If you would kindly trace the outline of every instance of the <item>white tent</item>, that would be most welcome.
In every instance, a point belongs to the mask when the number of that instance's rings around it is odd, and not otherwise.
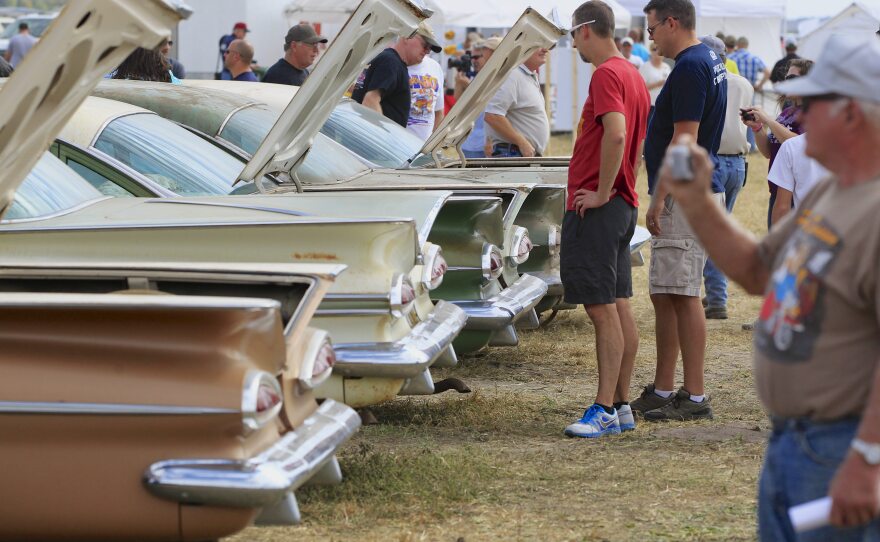
[[[848,7],[814,30],[801,38],[798,49],[798,54],[806,58],[814,59],[818,58],[827,41],[832,35],[845,33],[849,35],[864,35],[866,39],[875,33],[880,25],[880,10],[876,11],[858,2],[854,2]]]

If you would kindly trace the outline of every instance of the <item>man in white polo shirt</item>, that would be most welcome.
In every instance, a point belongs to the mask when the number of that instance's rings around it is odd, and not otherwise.
[[[487,127],[487,135],[492,144],[492,156],[501,157],[521,156],[526,157],[542,156],[546,151],[550,134],[550,127],[546,112],[544,98],[536,72],[546,61],[549,50],[541,48],[532,55],[518,68],[514,69],[488,104],[485,113],[485,123]]]

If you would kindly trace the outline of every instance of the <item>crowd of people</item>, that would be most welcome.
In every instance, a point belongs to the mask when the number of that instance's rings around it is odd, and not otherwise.
[[[759,485],[759,533],[762,540],[798,540],[786,512],[787,508],[830,494],[832,526],[812,532],[815,540],[880,540],[880,270],[880,216],[876,213],[880,175],[880,40],[833,36],[817,61],[798,57],[796,42],[786,42],[786,56],[772,68],[749,50],[748,38],[723,35],[697,37],[695,7],[690,0],[650,0],[644,8],[649,44],[646,48],[640,28],[616,39],[614,11],[601,0],[589,0],[575,10],[569,37],[582,60],[594,66],[568,170],[568,195],[562,229],[560,268],[566,303],[583,305],[595,331],[598,383],[595,398],[578,420],[563,429],[567,436],[596,438],[636,429],[637,416],[646,421],[713,419],[713,406],[705,381],[706,319],[727,319],[728,276],[765,302],[753,326],[755,381],[773,426]],[[372,60],[351,88],[351,97],[427,140],[443,119],[446,86],[456,101],[502,45],[502,38],[468,35],[468,60],[447,86],[441,66],[428,55],[443,50],[430,27],[423,22],[411,37],[402,37]],[[462,149],[466,157],[540,157],[548,151],[550,127],[538,73],[549,52],[541,47],[513,69],[478,118]],[[656,362],[654,379],[630,402],[631,378],[640,341],[629,299],[633,294],[629,244],[636,227],[640,198],[635,181],[643,163],[648,181],[646,225],[652,236],[648,286],[655,314]],[[767,236],[758,242],[739,228],[730,216],[747,176],[748,156],[754,151],[768,158]],[[325,40],[308,23],[291,27],[283,42],[284,56],[266,71],[262,81],[301,85]],[[169,42],[154,50],[136,50],[112,77],[172,81],[185,75],[167,55]],[[224,70],[217,77],[257,82],[244,22],[219,41]],[[672,146],[687,152],[694,180],[675,177],[666,157]],[[778,115],[754,104],[767,81],[776,82]],[[676,387],[676,364],[682,357],[683,381]]]

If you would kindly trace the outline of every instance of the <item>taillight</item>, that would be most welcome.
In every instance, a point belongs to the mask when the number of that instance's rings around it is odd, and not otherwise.
[[[243,425],[247,430],[254,431],[264,426],[278,415],[283,405],[283,398],[282,389],[277,379],[268,372],[256,370],[249,370],[245,376],[242,395],[242,409]]]
[[[425,253],[424,260],[424,267],[421,282],[424,287],[429,290],[433,290],[441,285],[445,274],[448,268],[448,264],[442,254],[441,248],[437,245],[430,244]]]
[[[392,285],[389,296],[391,310],[393,315],[399,318],[409,313],[413,308],[413,303],[416,297],[415,289],[409,277],[402,274],[396,274],[392,281]]]
[[[555,226],[550,226],[548,236],[548,246],[549,252],[551,256],[555,256],[559,254],[561,245],[561,227],[553,225]]]
[[[316,330],[310,340],[305,352],[305,356],[299,380],[306,389],[315,389],[330,377],[333,368],[336,362],[336,358],[335,351],[330,341],[329,334],[323,331]]]
[[[508,252],[508,256],[514,265],[518,265],[524,263],[528,258],[533,246],[526,228],[515,226],[514,231]]]
[[[495,244],[486,243],[484,246],[482,256],[482,267],[483,277],[488,280],[496,279],[502,274],[503,268],[503,256],[501,251]]]

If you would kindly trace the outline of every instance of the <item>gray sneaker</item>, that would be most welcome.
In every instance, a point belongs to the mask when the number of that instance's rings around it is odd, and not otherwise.
[[[645,386],[640,396],[636,399],[630,402],[630,406],[633,412],[643,413],[660,408],[670,403],[676,395],[674,393],[666,399],[655,393],[655,386],[653,383]]]
[[[702,402],[697,403],[689,399],[691,394],[682,388],[680,388],[667,405],[644,413],[644,418],[648,421],[685,420],[708,419],[712,419],[713,415],[710,398],[707,395]]]

